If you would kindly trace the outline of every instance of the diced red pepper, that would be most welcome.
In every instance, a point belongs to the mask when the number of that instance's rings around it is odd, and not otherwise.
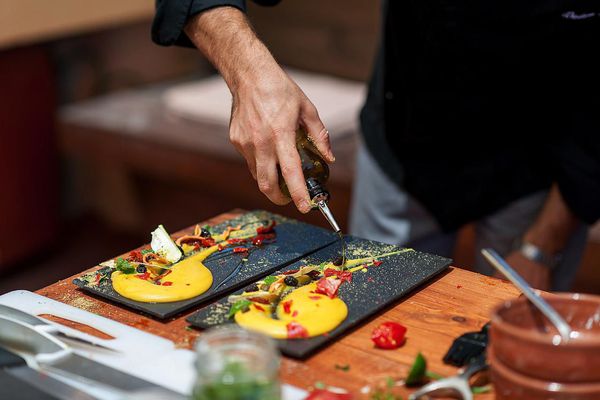
[[[233,252],[236,253],[245,253],[249,251],[249,249],[244,247],[235,247],[234,249],[233,247]]]
[[[217,248],[219,250],[217,251],[222,251],[224,248],[225,247],[221,244],[219,244]]]
[[[257,234],[264,234],[273,232],[276,222],[275,220],[272,220],[270,224],[267,226],[261,226],[256,229]]]
[[[315,389],[310,392],[308,396],[303,400],[352,400],[353,398],[352,393],[337,393],[324,389]]]
[[[332,299],[336,297],[339,288],[343,281],[339,279],[330,279],[325,277],[320,279],[317,283],[315,292],[317,293],[326,295]]]
[[[294,310],[292,314],[292,317],[295,317],[293,318],[297,317],[298,313],[298,310]]]
[[[246,241],[246,239],[232,238],[227,240],[227,243],[232,244],[238,244],[245,243]]]
[[[291,300],[289,300],[282,303],[283,309],[286,314],[290,314],[291,310],[291,306],[293,301]]]
[[[400,324],[395,322],[384,322],[372,331],[371,339],[376,347],[383,349],[395,349],[401,346],[405,343],[405,337],[407,330],[407,328]]]
[[[98,284],[101,278],[101,274],[100,273],[96,273],[95,278],[95,283]]]
[[[382,264],[382,261],[377,260],[373,260],[373,264],[374,266],[378,266]]]
[[[143,256],[141,252],[142,251],[135,250],[130,252],[127,258],[127,261],[134,262],[143,262]]]
[[[308,336],[308,331],[301,324],[292,321],[286,325],[287,333],[287,337],[290,338],[307,338]]]
[[[172,286],[173,282],[167,281],[168,282],[164,282],[163,281],[162,286]]]
[[[203,238],[201,239],[201,243],[203,247],[210,247],[215,245],[216,244],[215,240],[211,237],[207,237],[209,238]]]
[[[290,275],[295,273],[299,271],[299,269],[294,269],[296,270],[292,270],[283,272],[283,275]]]
[[[150,277],[150,273],[148,272],[144,272],[146,273],[136,275],[139,279],[146,280]]]
[[[256,304],[253,304],[256,309],[260,311],[263,311],[264,313],[265,309],[263,307]]]
[[[326,268],[324,272],[324,276],[326,277],[335,276],[341,280],[342,282],[346,282],[350,283],[352,280],[352,272],[350,271],[342,271],[330,268]]]

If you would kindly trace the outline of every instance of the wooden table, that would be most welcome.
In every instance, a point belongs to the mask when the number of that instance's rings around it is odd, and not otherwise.
[[[282,361],[281,376],[283,381],[304,388],[309,388],[317,382],[346,388],[354,392],[357,398],[370,398],[366,391],[385,386],[387,378],[401,379],[405,377],[412,362],[419,351],[426,357],[430,371],[446,376],[456,373],[456,368],[443,364],[442,358],[455,337],[467,331],[479,330],[489,319],[492,308],[502,301],[516,297],[519,292],[509,283],[457,268],[451,267],[448,271],[383,313],[377,316],[307,360],[302,362],[286,358]],[[39,290],[39,294],[172,340],[178,347],[192,348],[194,341],[202,333],[188,328],[185,318],[196,310],[163,322],[147,317],[79,291],[72,283],[73,276]],[[396,350],[375,350],[370,340],[370,334],[375,327],[385,321],[397,321],[408,328],[406,345]],[[239,215],[243,211],[235,210],[201,223],[216,224]],[[493,399],[493,394],[483,394],[476,397],[481,400]],[[397,391],[406,398],[407,391],[400,386]],[[349,370],[340,369],[335,366],[349,365]],[[190,228],[178,233],[187,232]]]

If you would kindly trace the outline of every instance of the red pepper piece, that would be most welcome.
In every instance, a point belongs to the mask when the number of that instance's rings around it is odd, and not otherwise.
[[[378,266],[382,264],[382,261],[377,260],[373,260],[373,264],[374,266]]]
[[[215,245],[216,244],[215,240],[211,237],[207,238],[205,238],[201,239],[201,243],[203,247],[210,247]]]
[[[274,219],[268,226],[262,226],[257,228],[256,230],[257,234],[264,234],[273,232],[276,222]]]
[[[308,396],[303,400],[352,400],[353,398],[352,393],[337,393],[324,389],[315,389],[310,392]]]
[[[241,244],[246,242],[246,239],[232,238],[227,240],[227,243],[232,244]]]
[[[168,282],[164,282],[163,281],[162,286],[172,286],[173,282],[167,281]]]
[[[341,280],[342,282],[346,282],[350,283],[352,280],[352,272],[348,271],[341,271],[330,268],[326,268],[324,272],[324,276],[327,277],[331,276],[335,276]]]
[[[308,335],[308,331],[300,324],[292,321],[286,325],[287,333],[287,337],[290,338],[306,338],[310,335]]]
[[[101,278],[101,274],[100,273],[96,273],[95,278],[95,283],[98,284]]]
[[[299,269],[294,269],[296,270],[292,270],[283,272],[283,275],[290,275],[295,273],[299,271]]]
[[[291,306],[293,301],[291,300],[289,300],[282,303],[283,309],[286,314],[290,314],[291,310]]]
[[[218,251],[222,251],[224,248],[225,247],[221,244],[219,244],[218,247]]]
[[[233,247],[233,252],[236,253],[245,253],[249,251],[249,249],[244,247],[235,247],[234,249]]]
[[[297,317],[298,313],[298,310],[294,310],[292,314],[292,317],[295,317],[293,318]]]
[[[254,304],[254,306],[257,310],[262,311],[264,312],[265,310],[264,308],[256,304]]]
[[[134,262],[143,262],[143,256],[141,252],[142,251],[135,250],[130,252],[127,258],[127,261]]]
[[[336,297],[339,288],[342,283],[340,279],[321,278],[317,283],[315,292],[317,293],[326,295],[332,299]]]
[[[148,272],[144,272],[146,273],[136,275],[139,279],[146,280],[150,277],[150,273]]]
[[[383,349],[394,349],[403,345],[405,341],[405,337],[407,330],[407,328],[400,324],[395,322],[384,322],[372,331],[371,339],[376,347]]]

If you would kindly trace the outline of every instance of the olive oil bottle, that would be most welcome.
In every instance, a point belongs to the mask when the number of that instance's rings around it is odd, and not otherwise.
[[[345,242],[340,228],[333,214],[327,205],[330,195],[324,185],[327,181],[329,177],[329,167],[313,143],[310,141],[306,132],[303,128],[299,128],[296,132],[296,146],[300,157],[302,169],[310,198],[314,208],[318,208],[336,233],[339,235],[342,246],[342,265],[345,264],[346,257],[345,252]],[[278,168],[279,178],[279,185],[281,190],[286,196],[290,196],[289,191],[280,170]]]

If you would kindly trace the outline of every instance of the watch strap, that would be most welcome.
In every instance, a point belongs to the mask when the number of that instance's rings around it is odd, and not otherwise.
[[[526,258],[530,260],[544,265],[550,268],[554,268],[558,265],[562,258],[562,254],[557,254],[551,255],[546,253],[537,246],[531,243],[523,241],[518,247],[518,251]]]

